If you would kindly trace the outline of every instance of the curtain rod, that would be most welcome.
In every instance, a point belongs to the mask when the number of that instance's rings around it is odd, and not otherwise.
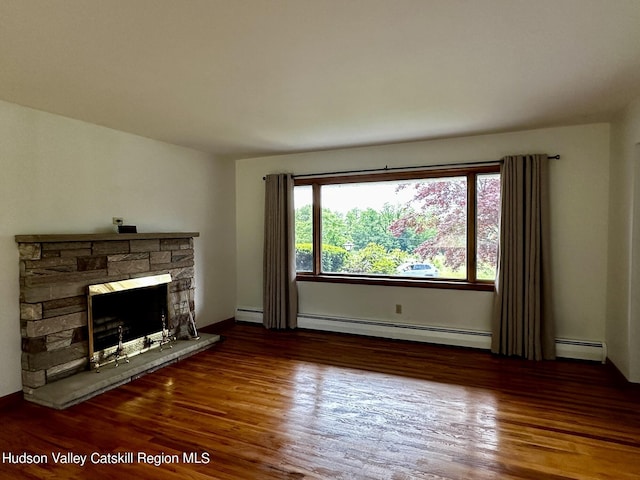
[[[456,167],[461,166],[459,167],[478,165],[488,165],[502,163],[502,160],[497,160],[495,161],[480,161],[463,163],[431,165],[416,166],[398,167],[390,167],[386,166],[383,168],[365,169],[342,171],[325,172],[319,173],[293,175],[293,178],[303,178],[307,177],[340,175],[357,174],[379,172],[387,172],[401,170],[424,169],[429,168]],[[557,154],[552,156],[548,156],[548,159],[560,159],[560,155]],[[267,179],[263,176],[263,180]]]

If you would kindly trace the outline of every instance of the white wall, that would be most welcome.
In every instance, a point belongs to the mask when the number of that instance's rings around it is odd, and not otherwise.
[[[640,382],[640,302],[640,97],[625,109],[612,124],[611,133],[611,179],[609,247],[609,264],[606,338],[609,345],[609,358],[631,382]]]
[[[562,158],[551,163],[552,246],[554,309],[557,321],[557,338],[602,342],[605,338],[608,206],[609,188],[609,124],[592,124],[501,134],[287,155],[242,160],[236,161],[237,293],[238,308],[262,310],[263,176],[268,173],[289,172],[296,174],[355,169],[496,160],[508,154],[529,153],[561,154]],[[301,314],[312,314],[430,326],[453,327],[487,332],[490,328],[491,293],[484,292],[299,282]],[[394,314],[395,303],[403,303],[403,315]]]
[[[14,240],[15,234],[86,233],[113,231],[111,216],[123,216],[127,223],[138,225],[138,232],[199,231],[201,235],[196,241],[196,312],[198,324],[202,326],[232,317],[234,313],[234,231],[235,213],[233,208],[235,167],[232,162],[221,162],[206,154],[0,101],[0,300],[0,397],[21,390],[20,366],[21,350],[19,311],[19,267],[17,246]]]

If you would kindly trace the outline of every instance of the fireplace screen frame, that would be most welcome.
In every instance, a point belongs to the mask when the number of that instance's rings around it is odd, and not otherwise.
[[[172,281],[171,274],[163,274],[136,278],[98,284],[88,286],[88,326],[89,348],[89,357],[90,361],[95,362],[106,363],[105,359],[111,356],[116,349],[117,345],[110,346],[101,350],[95,351],[94,338],[94,316],[93,299],[97,296],[163,285],[167,285],[166,305],[164,310],[166,313],[166,328],[168,329],[170,324],[169,293],[169,285]],[[162,336],[162,329],[160,324],[158,330],[142,338],[134,339],[124,344],[125,352],[128,356],[132,356],[147,350],[153,346],[157,346]]]

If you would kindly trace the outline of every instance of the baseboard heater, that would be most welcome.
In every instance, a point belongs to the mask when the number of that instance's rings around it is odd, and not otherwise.
[[[475,348],[489,350],[491,345],[491,333],[487,331],[409,324],[393,323],[375,320],[331,316],[312,314],[298,314],[298,326],[305,329],[353,334],[401,340],[406,340],[445,345]],[[606,362],[606,344],[602,342],[585,341],[566,339],[556,339],[556,352],[558,357],[602,362]],[[236,320],[245,322],[262,323],[262,310],[250,308],[237,308],[236,313]]]

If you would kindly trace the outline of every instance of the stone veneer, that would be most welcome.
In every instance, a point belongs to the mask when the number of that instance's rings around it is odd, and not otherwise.
[[[177,336],[185,333],[189,314],[185,303],[188,298],[190,312],[195,316],[194,295],[194,237],[199,237],[199,232],[179,233],[43,235],[18,235],[14,238],[18,244],[20,256],[20,313],[22,344],[22,381],[24,394],[31,395],[38,388],[88,368],[88,330],[87,287],[90,285],[170,272],[172,279],[169,289],[169,323]]]

